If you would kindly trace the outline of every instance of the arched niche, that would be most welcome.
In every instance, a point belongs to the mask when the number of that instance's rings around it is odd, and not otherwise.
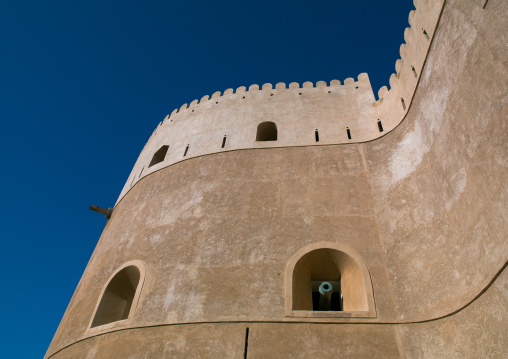
[[[258,125],[257,130],[256,137],[256,141],[277,141],[278,135],[277,127],[275,123],[267,121],[268,122],[263,122]]]
[[[116,270],[108,279],[102,290],[94,311],[89,327],[89,332],[108,329],[126,324],[131,320],[136,308],[144,281],[145,277],[145,266],[141,261],[135,260],[126,263]]]
[[[329,242],[321,242],[308,245],[297,252],[287,264],[285,276],[285,287],[286,295],[285,308],[286,316],[299,317],[375,317],[376,315],[371,279],[367,268],[360,256],[352,249],[342,244]],[[340,311],[335,308],[324,311],[316,310],[314,293],[316,285],[325,281],[332,283],[335,290],[342,294]]]

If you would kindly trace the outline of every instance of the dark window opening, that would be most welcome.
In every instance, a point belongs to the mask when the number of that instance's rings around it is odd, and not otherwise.
[[[169,147],[168,145],[164,145],[158,150],[157,150],[153,156],[151,161],[148,167],[150,167],[154,165],[164,161],[166,155]]]
[[[406,106],[405,102],[403,98],[401,98],[401,101],[403,109],[406,110]]]
[[[140,278],[140,273],[138,268],[134,266],[130,266],[123,269],[114,276],[107,286],[101,299],[92,323],[91,328],[126,319],[128,318],[136,291]]]
[[[277,128],[275,123],[273,122],[264,122],[259,124],[257,128],[256,141],[276,141],[277,139]]]
[[[183,156],[185,157],[186,156],[189,149],[189,145],[187,145]]]
[[[483,9],[485,9],[487,5],[488,1],[489,0],[486,0],[483,6]]]
[[[347,135],[348,139],[349,139],[353,138],[351,136],[351,132],[349,128],[347,128]]]
[[[417,77],[417,73],[414,66],[411,66],[413,74],[414,74],[414,77]]]
[[[317,129],[315,131],[315,141],[318,142],[319,142],[319,133]]]
[[[379,132],[383,132],[383,128],[382,124],[380,120],[379,119],[377,123],[378,125]]]
[[[429,40],[430,38],[428,34],[425,29],[422,28],[423,33],[426,39]]]
[[[144,166],[143,166],[141,171],[140,172],[140,173],[138,177],[139,178],[140,178],[143,172],[144,168]]]
[[[222,143],[221,148],[224,148],[226,143],[226,134],[223,138],[223,139]]]

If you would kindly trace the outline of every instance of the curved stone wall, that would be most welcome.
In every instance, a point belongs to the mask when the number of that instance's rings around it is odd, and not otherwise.
[[[228,90],[197,99],[176,109],[159,124],[142,151],[120,195],[119,200],[144,176],[183,160],[208,154],[241,149],[254,148],[305,146],[364,142],[378,138],[394,129],[403,119],[409,107],[421,73],[442,7],[443,0],[420,0],[414,2],[416,9],[409,14],[409,26],[404,33],[405,42],[400,49],[401,58],[395,64],[396,73],[390,77],[390,90],[386,87],[379,89],[379,101],[375,99],[367,74],[360,74],[356,82],[350,77],[342,83],[334,79],[328,84],[324,81],[299,84],[294,82],[288,86],[284,83],[264,84],[261,89],[256,85]],[[279,139],[273,142],[256,142],[256,128],[260,122],[271,121],[276,122],[279,132]],[[153,155],[163,146],[170,146],[164,161],[149,167]],[[315,138],[315,130],[319,130],[319,143]],[[223,149],[221,144],[225,135],[227,140]],[[378,128],[378,120],[382,123],[383,132]]]
[[[447,0],[417,89],[404,121],[384,137],[365,143],[237,150],[201,156],[160,168],[138,181],[116,206],[47,353],[46,358],[103,358],[192,356],[238,358],[248,349],[249,358],[264,357],[336,357],[339,351],[349,357],[454,358],[501,357],[508,345],[505,329],[508,325],[505,263],[508,256],[508,186],[508,79],[507,2],[491,1],[486,5],[453,0]],[[286,316],[284,271],[294,254],[311,243],[332,242],[351,248],[367,267],[372,283],[375,317],[297,318]],[[88,327],[101,292],[111,274],[131,259],[146,263],[146,277],[134,315],[126,325],[89,334]],[[250,328],[248,346],[245,350],[246,327]]]

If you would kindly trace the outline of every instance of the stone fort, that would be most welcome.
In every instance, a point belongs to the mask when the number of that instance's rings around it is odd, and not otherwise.
[[[109,219],[50,346],[44,358],[409,358],[506,358],[508,350],[508,274],[505,270],[508,250],[508,0],[417,0],[412,11],[389,86],[380,89],[376,100],[367,73],[353,79],[241,87],[214,93],[177,108],[158,125],[143,149],[113,209],[103,211]]]

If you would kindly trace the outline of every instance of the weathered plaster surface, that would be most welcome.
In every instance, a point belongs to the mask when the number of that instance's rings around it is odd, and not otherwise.
[[[470,18],[473,4],[449,0],[445,8],[424,75],[425,79],[417,92],[409,115],[397,130],[376,141],[365,144],[381,239],[385,246],[387,261],[394,264],[389,268],[399,320],[421,320],[446,314],[480,291],[506,261],[508,250],[506,213],[507,143],[508,88],[507,43],[502,44],[495,40],[493,29],[508,31],[508,27],[499,14],[507,13],[505,4],[488,3],[493,7],[498,6],[498,11],[474,12],[476,17]],[[496,68],[496,71],[486,71],[486,67]],[[492,65],[483,64],[490,60]]]

